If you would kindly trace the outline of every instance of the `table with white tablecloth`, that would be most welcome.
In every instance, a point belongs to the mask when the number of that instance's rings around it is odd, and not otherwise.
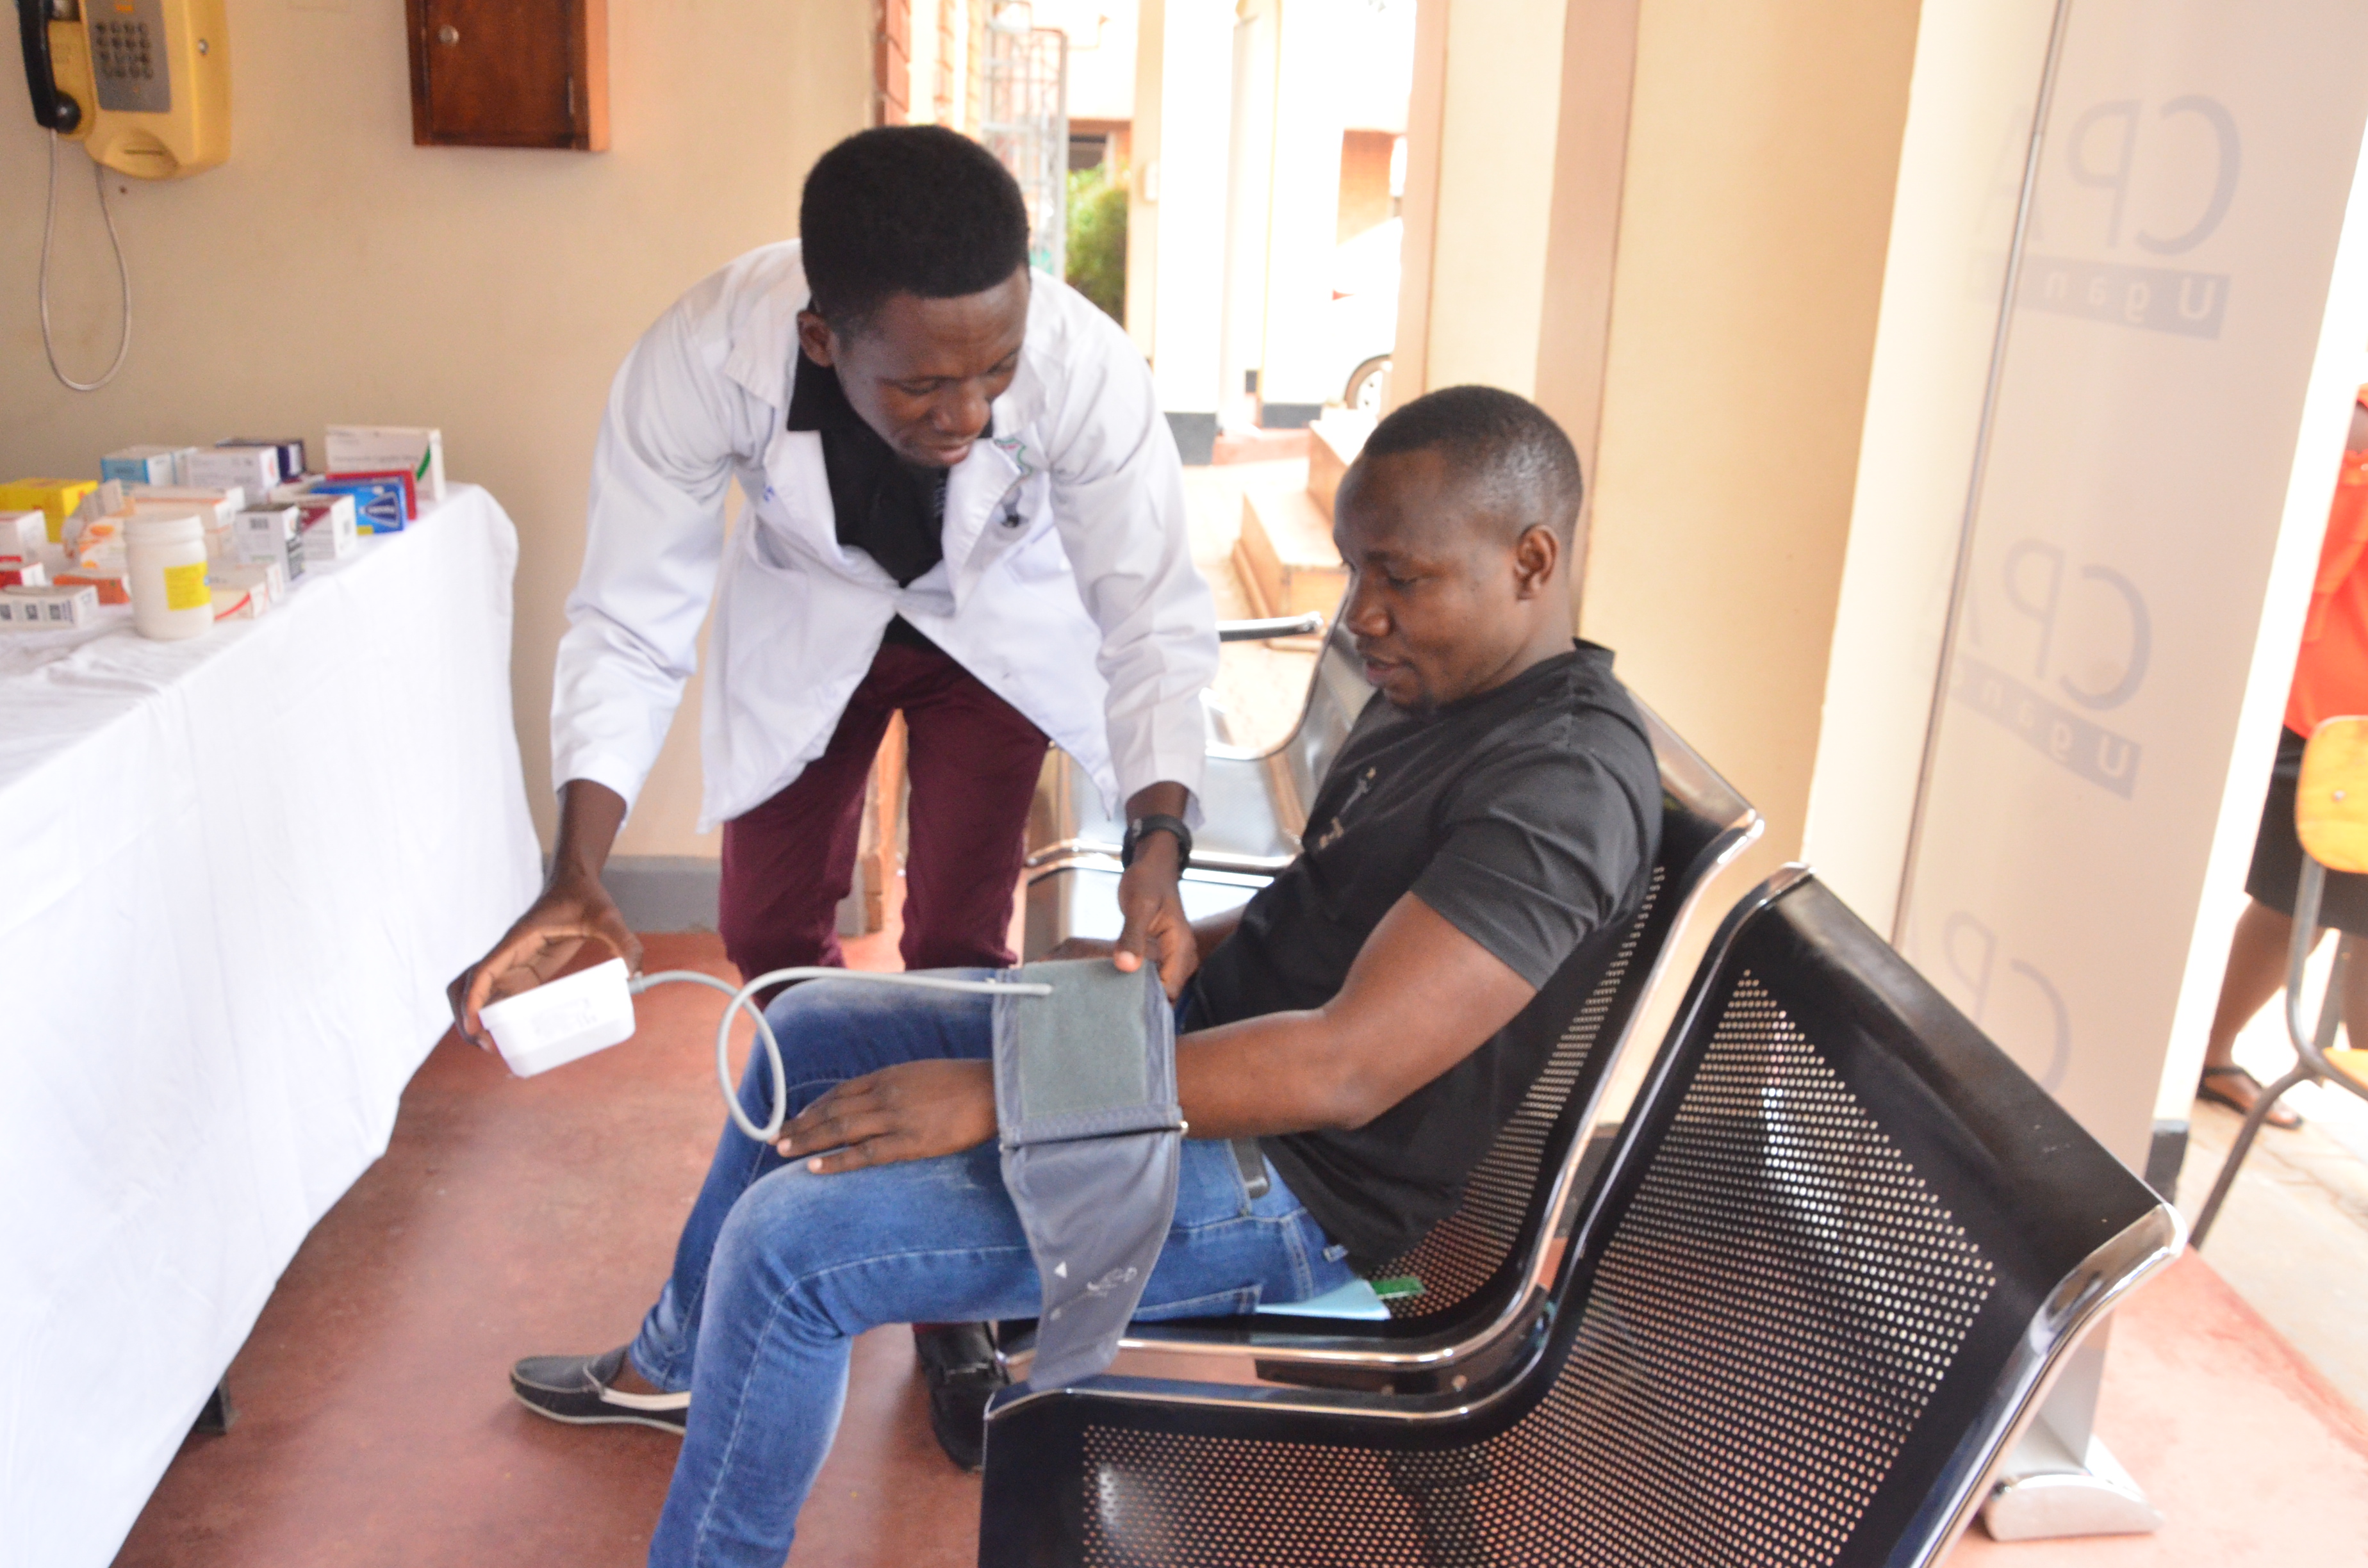
[[[442,987],[523,909],[540,879],[509,702],[515,528],[484,490],[460,485],[403,533],[367,540],[348,560],[315,565],[272,612],[183,643],[142,641],[120,608],[89,631],[0,633],[0,1340],[9,1361],[0,1412],[0,1559],[62,1568],[108,1562],[311,1226],[386,1147],[402,1089],[448,1023]]]

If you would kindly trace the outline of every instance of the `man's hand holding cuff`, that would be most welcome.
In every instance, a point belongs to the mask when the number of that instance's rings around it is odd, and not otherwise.
[[[1199,951],[1177,886],[1183,868],[1183,846],[1175,835],[1163,829],[1142,833],[1121,881],[1118,901],[1124,924],[1113,949],[1113,961],[1122,972],[1135,972],[1147,957],[1157,965],[1163,989],[1172,1001],[1178,996],[1199,965]],[[1137,791],[1126,805],[1129,822],[1155,816],[1185,817],[1190,795],[1181,784],[1164,781]]]

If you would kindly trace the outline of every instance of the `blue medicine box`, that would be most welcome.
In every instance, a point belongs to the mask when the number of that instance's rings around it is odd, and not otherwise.
[[[100,479],[135,484],[166,486],[182,483],[183,464],[190,449],[156,446],[135,446],[107,454],[101,460]]]
[[[345,494],[353,497],[359,531],[371,534],[390,534],[404,528],[404,507],[402,485],[399,480],[324,479],[309,486],[313,492],[323,494]]]

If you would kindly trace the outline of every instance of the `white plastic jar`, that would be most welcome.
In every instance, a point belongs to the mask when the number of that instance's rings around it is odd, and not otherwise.
[[[215,625],[209,581],[203,517],[194,513],[183,516],[136,516],[126,528],[128,584],[135,630],[144,637],[159,640],[179,640],[202,635]]]

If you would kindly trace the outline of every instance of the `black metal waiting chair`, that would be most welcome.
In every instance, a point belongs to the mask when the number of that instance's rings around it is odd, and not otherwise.
[[[989,1417],[981,1568],[1474,1568],[1502,1564],[1928,1564],[1944,1553],[1984,1497],[1989,1474],[2084,1331],[2181,1244],[2179,1218],[1804,869],[1788,867],[1728,915],[1606,1162],[1552,1251],[1551,1304],[1515,1354],[1478,1363],[1429,1395],[1105,1376],[1070,1390],[998,1394]]]
[[[1139,1326],[1123,1345],[1113,1373],[1190,1365],[1191,1377],[1301,1385],[1338,1383],[1419,1392],[1463,1374],[1465,1364],[1517,1343],[1544,1305],[1562,1226],[1578,1190],[1599,1102],[1676,937],[1708,882],[1761,832],[1759,813],[1656,716],[1638,703],[1655,746],[1665,797],[1661,845],[1645,903],[1618,939],[1608,966],[1573,963],[1555,1001],[1566,1021],[1555,1053],[1466,1186],[1463,1205],[1409,1254],[1375,1270],[1374,1278],[1419,1281],[1419,1292],[1388,1298],[1389,1323],[1273,1315]],[[1316,780],[1370,692],[1344,633],[1336,627],[1312,684],[1307,710],[1293,736],[1268,755],[1243,758],[1277,784],[1264,795],[1269,824],[1314,796]],[[1087,829],[1040,858],[1029,881],[1030,946],[1035,952],[1076,930],[1100,936],[1114,928],[1117,866]],[[1223,859],[1209,867],[1198,847],[1185,882],[1188,909],[1199,877],[1204,894],[1241,903],[1266,877]],[[1218,837],[1225,857],[1266,835],[1294,849],[1305,809],[1274,827],[1229,822]],[[1026,1325],[1006,1325],[996,1338],[1008,1369],[1024,1368],[1030,1346]],[[1259,796],[1236,790],[1234,811],[1246,815]]]

